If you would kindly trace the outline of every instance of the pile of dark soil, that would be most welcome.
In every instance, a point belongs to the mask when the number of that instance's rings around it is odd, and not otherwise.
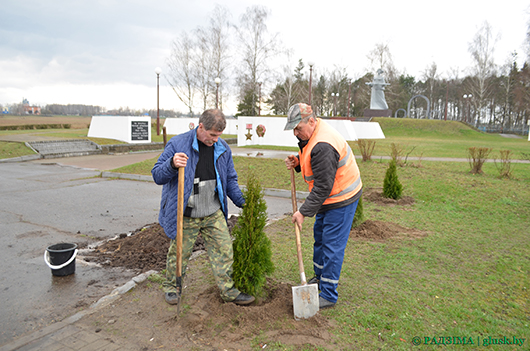
[[[153,223],[138,229],[129,235],[125,234],[121,234],[116,240],[111,240],[97,247],[93,252],[86,255],[83,259],[88,262],[98,263],[104,266],[119,267],[136,270],[143,272],[154,270],[160,271],[165,269],[167,253],[170,245],[170,239],[166,236],[162,227],[157,223]],[[193,251],[205,250],[203,238],[199,234],[196,242],[194,246]],[[237,216],[232,216],[228,221],[228,225],[230,232],[237,222]]]

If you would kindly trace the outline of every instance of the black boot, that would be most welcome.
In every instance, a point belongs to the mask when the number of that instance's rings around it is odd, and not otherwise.
[[[165,300],[168,304],[173,305],[175,305],[179,303],[180,299],[180,293],[170,292],[169,293],[165,293]]]
[[[252,296],[242,293],[240,293],[235,299],[230,302],[232,302],[238,305],[246,305],[250,304],[255,301],[255,298]]]
[[[319,284],[319,277],[317,277],[316,275],[313,277],[308,281],[307,280],[307,284]]]

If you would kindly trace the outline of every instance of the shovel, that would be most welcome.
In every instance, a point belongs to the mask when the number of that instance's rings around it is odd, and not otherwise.
[[[295,320],[305,319],[314,316],[319,310],[319,303],[318,284],[307,284],[304,270],[301,245],[300,230],[298,223],[295,223],[296,242],[299,271],[300,271],[301,285],[292,287],[294,316]],[[296,192],[295,186],[294,169],[291,169],[291,195],[293,210],[293,214],[297,211]]]
[[[183,231],[183,216],[184,208],[183,210],[184,198],[184,181],[185,167],[180,167],[178,173],[178,187],[177,210],[177,229],[176,242],[177,248],[176,253],[177,257],[176,266],[176,280],[178,300],[177,305],[177,316],[179,315],[181,302],[182,286],[182,253]]]

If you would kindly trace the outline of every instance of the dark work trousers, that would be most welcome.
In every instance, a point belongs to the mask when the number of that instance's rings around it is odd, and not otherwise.
[[[313,258],[314,271],[320,282],[321,297],[331,302],[336,303],[338,299],[338,294],[337,289],[344,257],[345,250],[349,236],[358,201],[349,205],[317,214],[314,225],[314,240],[315,238]]]

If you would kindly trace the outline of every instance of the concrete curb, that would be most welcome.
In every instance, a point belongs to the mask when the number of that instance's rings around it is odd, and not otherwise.
[[[151,176],[131,174],[119,173],[105,171],[101,173],[101,178],[112,178],[130,180],[154,182]],[[264,188],[263,191],[265,196],[268,196],[284,198],[291,198],[291,191],[289,190],[269,188]],[[296,193],[297,199],[306,199],[310,192],[297,191]],[[245,190],[247,188],[243,185],[239,185],[241,190]]]
[[[157,271],[151,270],[133,278],[122,286],[115,289],[109,294],[101,298],[87,309],[79,312],[59,322],[50,325],[28,335],[23,336],[0,347],[0,351],[15,351],[25,346],[57,331],[67,326],[76,322],[85,316],[89,315],[106,306],[118,299],[123,295],[144,281],[153,274],[157,273]]]
[[[12,158],[2,159],[0,159],[0,163],[22,162],[35,160],[43,158],[42,155],[38,154],[34,154],[36,155],[29,155]]]
[[[121,173],[117,173],[105,171],[104,171],[102,172],[101,173],[101,177],[104,178],[113,178],[130,180],[143,181],[153,182],[153,180],[152,176],[143,175],[131,174]]]

